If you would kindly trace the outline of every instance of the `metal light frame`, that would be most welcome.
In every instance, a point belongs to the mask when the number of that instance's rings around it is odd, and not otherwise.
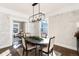
[[[41,12],[40,13],[40,4],[38,3],[33,3],[32,5],[33,7],[33,15],[29,17],[29,20],[31,20],[31,22],[36,22],[42,20],[41,17],[44,17],[45,19],[45,14]],[[39,9],[38,13],[34,14],[34,7],[38,4],[39,4],[38,6],[39,8],[37,9]],[[40,17],[36,19],[36,20],[33,18],[37,16],[38,16]]]

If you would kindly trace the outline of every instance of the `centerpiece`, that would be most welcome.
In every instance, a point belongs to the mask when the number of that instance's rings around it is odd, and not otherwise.
[[[29,38],[40,41],[43,40],[43,39],[38,36],[30,36]]]

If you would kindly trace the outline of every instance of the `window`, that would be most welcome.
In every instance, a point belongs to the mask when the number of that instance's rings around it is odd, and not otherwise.
[[[14,23],[13,26],[13,33],[18,33],[19,31],[19,23]]]
[[[48,25],[47,20],[41,20],[41,37],[42,37],[46,38],[48,35]]]

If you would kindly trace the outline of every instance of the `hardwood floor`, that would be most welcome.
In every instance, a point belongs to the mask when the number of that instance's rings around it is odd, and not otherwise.
[[[9,47],[8,47],[0,49],[0,54],[4,52],[9,49],[12,56],[19,56],[18,52],[15,50],[17,49],[15,49],[11,46]]]
[[[54,50],[58,51],[58,52],[62,53],[63,56],[78,56],[78,55],[77,51],[70,49],[63,47],[56,45],[54,45]]]
[[[77,51],[76,51],[66,48],[56,45],[54,45],[54,50],[62,54],[62,56],[78,56]],[[0,49],[0,53],[1,53],[8,49],[11,51],[12,56],[22,56],[22,47],[20,45],[20,47],[15,49],[11,46],[9,47],[5,47],[7,48]],[[29,56],[34,56],[34,51],[32,52],[31,53],[30,51]]]
[[[0,49],[0,54],[9,48],[10,47],[8,47]]]

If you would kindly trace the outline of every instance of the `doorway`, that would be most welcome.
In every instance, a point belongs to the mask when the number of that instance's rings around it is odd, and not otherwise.
[[[18,33],[21,31],[25,31],[25,22],[13,21],[13,40],[12,44],[14,48],[19,48],[17,47],[21,46],[21,39],[17,37]]]

